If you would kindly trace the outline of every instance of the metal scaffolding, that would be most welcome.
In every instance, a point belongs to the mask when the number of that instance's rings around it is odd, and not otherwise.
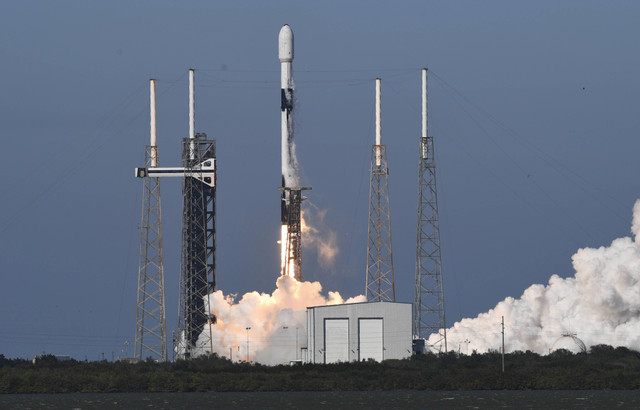
[[[302,266],[302,256],[301,215],[301,206],[302,202],[305,198],[302,194],[302,190],[310,190],[310,187],[285,187],[279,189],[283,190],[282,198],[283,204],[282,209],[283,215],[282,219],[287,225],[287,234],[285,246],[282,275],[294,277],[298,281],[302,280],[301,270]]]
[[[433,137],[429,137],[427,131],[427,69],[422,69],[422,103],[422,135],[420,139],[420,145],[418,185],[418,207],[417,230],[416,265],[413,336],[427,339],[431,334],[437,333],[441,336],[434,347],[440,350],[447,350],[445,314],[439,225],[436,180],[436,169]]]
[[[160,361],[167,361],[166,328],[164,282],[163,249],[160,184],[159,178],[144,177],[140,247],[138,282],[136,327],[134,357],[141,359],[151,358]],[[157,164],[157,146],[147,146],[145,156],[145,167],[151,166],[152,159]]]
[[[366,285],[366,295],[367,301],[395,301],[395,288],[394,284],[389,201],[388,176],[389,172],[387,165],[386,146],[381,144],[381,78],[375,78],[375,110],[376,120],[375,143],[372,147],[371,156],[371,168],[367,256]]]
[[[216,161],[215,139],[208,140],[206,134],[202,133],[183,140],[183,163],[185,174],[183,181],[183,215],[179,318],[176,352],[179,359],[186,359],[213,352],[213,344],[211,327],[217,320],[210,312],[209,296],[216,288],[216,190],[214,177],[204,175],[202,168],[210,165],[208,160]]]
[[[387,167],[386,148],[383,144],[372,146],[369,212],[366,282],[366,295],[367,301],[395,301],[395,293],[392,251],[390,217],[390,209],[388,183],[388,176],[389,172]]]

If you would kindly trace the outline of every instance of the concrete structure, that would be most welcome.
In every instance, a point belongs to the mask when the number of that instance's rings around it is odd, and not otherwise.
[[[387,359],[403,359],[412,355],[412,305],[408,303],[384,302],[367,302],[349,304],[307,307],[307,355],[303,358],[306,362],[315,363],[327,363],[360,361],[370,359],[381,361]]]

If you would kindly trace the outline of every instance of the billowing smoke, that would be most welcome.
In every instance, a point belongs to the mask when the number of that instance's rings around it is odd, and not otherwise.
[[[535,284],[526,289],[519,299],[508,298],[497,304],[495,308],[472,319],[463,319],[447,330],[448,350],[458,350],[459,346],[462,353],[477,351],[499,350],[501,345],[501,315],[505,321],[505,351],[529,350],[546,355],[556,339],[566,332],[574,332],[588,347],[599,344],[627,347],[636,350],[640,349],[640,199],[633,207],[633,221],[631,230],[635,238],[625,237],[616,239],[607,247],[579,249],[572,257],[575,276],[564,279],[556,275],[551,276],[547,285]],[[441,338],[435,334],[430,336],[428,343],[433,345]]]
[[[276,282],[276,289],[270,294],[266,293],[250,292],[243,295],[238,299],[236,295],[224,295],[219,289],[210,295],[211,313],[217,316],[217,323],[211,327],[214,349],[218,355],[228,357],[232,355],[233,361],[245,361],[248,355],[249,360],[270,365],[283,364],[301,357],[300,347],[306,347],[306,308],[310,306],[330,305],[366,301],[363,295],[344,300],[338,292],[328,292],[325,297],[322,293],[322,285],[318,282],[300,282],[288,276],[279,276]]]
[[[303,238],[302,243],[305,249],[311,250],[317,254],[317,259],[318,263],[322,268],[327,269],[332,268],[339,252],[337,241],[337,235],[335,231],[327,227],[324,220],[327,210],[320,210],[310,203],[308,207],[302,211],[302,216],[301,229]]]

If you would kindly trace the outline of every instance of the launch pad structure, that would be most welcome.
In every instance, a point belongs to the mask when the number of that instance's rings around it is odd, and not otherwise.
[[[436,181],[436,168],[433,137],[428,136],[427,121],[427,68],[422,70],[422,133],[420,137],[418,187],[418,205],[415,290],[414,307],[414,324],[413,329],[414,337],[425,339],[432,334],[439,334],[440,338],[436,343],[435,347],[441,351],[447,351],[446,327],[444,301],[439,223]]]
[[[207,332],[204,331],[207,326],[215,323],[216,319],[210,312],[209,294],[216,290],[216,157],[215,139],[208,139],[205,133],[195,133],[194,106],[194,69],[189,69],[189,137],[182,140],[182,167],[164,168],[158,167],[157,161],[152,161],[146,164],[145,168],[136,168],[136,176],[145,179],[145,186],[149,180],[157,180],[161,177],[179,177],[183,179],[183,207],[181,253],[180,291],[178,334],[174,336],[174,355],[181,359],[186,359],[213,352],[213,343],[210,325]],[[138,302],[138,317],[148,315],[145,305]],[[141,248],[141,255],[146,255],[154,244],[148,241]],[[155,105],[153,112],[152,128],[155,133]],[[162,288],[162,311],[164,317],[164,288]],[[139,287],[139,292],[147,286],[147,281]],[[162,335],[166,347],[166,329]],[[155,146],[155,136],[152,136],[152,146]],[[157,149],[150,152],[157,154]]]
[[[215,324],[216,318],[210,312],[210,304],[205,302],[216,288],[216,197],[215,176],[203,176],[201,181],[195,178],[187,177],[183,178],[183,214],[179,317],[176,351],[179,358],[187,359],[205,353],[213,353],[213,343],[211,326],[208,326],[208,332],[204,332],[205,326]],[[214,163],[216,156],[215,139],[207,139],[206,133],[199,133],[193,138],[183,138],[183,165],[186,173],[197,173],[197,167],[201,164]]]
[[[368,231],[366,281],[366,298],[368,302],[381,301],[395,301],[395,292],[390,221],[390,207],[388,181],[389,171],[387,165],[386,146],[381,144],[381,78],[376,78],[376,144],[372,146],[371,157],[371,166]]]

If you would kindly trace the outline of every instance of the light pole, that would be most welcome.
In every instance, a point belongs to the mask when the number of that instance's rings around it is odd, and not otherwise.
[[[282,326],[283,331],[284,330],[288,330],[289,327],[287,326]],[[287,342],[288,345],[288,340]],[[288,337],[286,338],[288,339]]]
[[[298,331],[299,327],[297,325],[296,327],[296,360],[298,360]]]
[[[246,361],[248,364],[249,360],[249,330],[252,328],[250,327],[246,327],[247,335],[247,339],[246,344],[247,344]]]

